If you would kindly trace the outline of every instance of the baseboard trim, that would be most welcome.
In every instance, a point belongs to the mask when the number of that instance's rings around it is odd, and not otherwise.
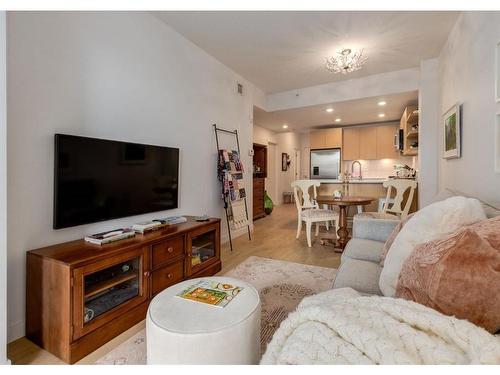
[[[233,235],[231,237],[234,241],[234,239],[244,235],[247,235],[247,228],[246,226],[242,228],[240,228],[237,230],[231,230],[231,234]],[[229,236],[227,232],[221,235],[221,243],[224,244],[228,242],[229,242]],[[250,224],[250,229],[252,233],[253,231],[253,224]]]
[[[25,324],[24,320],[22,320],[10,324],[8,327],[7,338],[7,342],[10,343],[16,340],[25,336]]]

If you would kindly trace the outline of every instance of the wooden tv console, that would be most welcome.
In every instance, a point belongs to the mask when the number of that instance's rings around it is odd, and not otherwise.
[[[74,363],[145,318],[148,306],[154,295],[171,285],[186,279],[214,275],[221,269],[220,250],[220,219],[211,219],[205,222],[196,222],[192,217],[188,217],[188,222],[101,246],[88,243],[82,239],[29,251],[27,255],[26,316],[26,337],[68,363]]]

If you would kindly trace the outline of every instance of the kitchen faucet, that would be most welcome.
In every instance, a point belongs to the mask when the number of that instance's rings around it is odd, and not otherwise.
[[[355,175],[354,174],[354,165],[356,162],[359,166],[359,175],[358,179],[361,180],[362,178],[362,169],[361,164],[359,160],[356,160],[352,162],[351,167],[351,176]]]

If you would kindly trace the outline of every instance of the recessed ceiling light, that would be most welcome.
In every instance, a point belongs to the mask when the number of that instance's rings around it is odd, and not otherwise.
[[[341,120],[341,118],[337,118],[336,117],[335,122],[340,122]]]
[[[283,124],[283,126],[282,126],[285,130],[286,128],[287,130],[288,126],[287,124]]]
[[[383,113],[381,113],[377,115],[379,116],[377,117],[381,118],[385,117],[385,114]]]
[[[385,106],[386,105],[386,101],[380,101],[376,104],[378,104],[378,106]]]
[[[332,108],[328,108],[327,107],[326,112],[330,113],[334,111],[334,109]]]

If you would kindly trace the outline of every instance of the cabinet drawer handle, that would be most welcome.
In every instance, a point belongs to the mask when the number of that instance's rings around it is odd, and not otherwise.
[[[170,273],[168,273],[167,276],[167,278],[171,279],[173,275]]]
[[[167,251],[170,253],[172,253],[174,249],[172,248],[174,247],[168,247]]]
[[[149,271],[145,271],[144,274],[145,277],[149,277],[150,273]]]

